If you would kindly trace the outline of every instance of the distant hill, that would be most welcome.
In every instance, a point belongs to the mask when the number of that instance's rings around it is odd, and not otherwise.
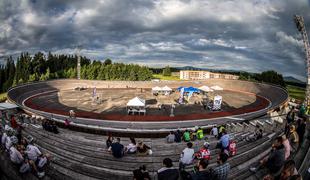
[[[289,82],[297,83],[302,84],[306,84],[306,82],[304,82],[295,78],[291,76],[282,77],[284,78],[284,81]]]

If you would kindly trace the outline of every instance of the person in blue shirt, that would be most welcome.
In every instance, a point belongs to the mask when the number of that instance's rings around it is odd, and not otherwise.
[[[221,138],[220,139],[218,147],[222,149],[223,150],[227,149],[228,151],[229,145],[229,136],[226,131],[227,130],[223,130],[222,134],[223,134]]]
[[[120,158],[124,156],[124,147],[121,143],[120,145],[120,138],[118,138],[117,137],[116,142],[112,143],[111,146],[112,155],[116,158]]]

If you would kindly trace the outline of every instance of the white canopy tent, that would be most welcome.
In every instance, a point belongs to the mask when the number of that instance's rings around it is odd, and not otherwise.
[[[154,87],[152,89],[153,92],[157,92],[162,90],[162,88],[158,86]]]
[[[163,91],[165,95],[169,95],[172,91],[173,90],[169,87],[167,86],[163,86],[165,87],[162,87],[162,93]]]
[[[138,97],[136,97],[132,99],[127,103],[127,113],[129,114],[133,113],[132,114],[138,113],[140,115],[142,112],[145,116],[146,112],[145,105],[146,105],[145,100]]]
[[[145,100],[138,97],[136,97],[130,100],[129,101],[127,104],[127,107],[145,107]]]
[[[219,91],[223,90],[223,88],[217,85],[213,86],[212,85],[211,89]]]
[[[198,89],[204,92],[213,92],[214,90],[210,88],[209,87],[204,85],[204,86],[199,87]]]

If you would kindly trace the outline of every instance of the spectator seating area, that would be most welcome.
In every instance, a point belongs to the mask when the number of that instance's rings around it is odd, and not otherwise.
[[[173,160],[174,167],[178,167],[179,158],[182,151],[186,146],[186,142],[176,143],[166,143],[166,138],[138,138],[137,141],[141,140],[146,144],[152,148],[153,154],[146,156],[139,156],[135,154],[127,155],[120,159],[113,157],[106,147],[105,143],[106,137],[99,135],[85,133],[73,131],[66,129],[58,128],[59,133],[57,134],[43,130],[42,126],[36,121],[28,117],[24,125],[23,136],[29,135],[35,139],[35,144],[42,152],[51,154],[52,158],[51,162],[46,171],[45,179],[132,179],[133,176],[132,171],[144,164],[150,173],[152,179],[157,179],[157,175],[156,171],[162,167],[162,160],[167,157]],[[249,167],[253,166],[270,152],[273,139],[283,133],[284,123],[280,123],[273,121],[274,117],[266,117],[268,116],[245,123],[233,123],[227,124],[226,129],[230,135],[237,143],[237,154],[228,160],[230,164],[231,168],[229,175],[229,179],[261,179],[265,174],[258,173],[254,174],[249,171]],[[38,179],[33,174],[20,175],[14,166],[10,162],[9,158],[5,153],[1,153],[1,164],[1,169],[6,168],[8,170],[3,177],[19,179]],[[307,167],[309,167],[309,129],[308,129],[304,143],[295,156],[301,162],[298,162],[298,169],[301,173],[306,173]],[[215,149],[218,139],[210,135],[206,135],[210,144],[211,156],[208,167],[215,167],[217,156],[219,150]],[[247,141],[246,138],[253,134],[256,125],[263,129],[264,133],[262,138],[254,141]],[[200,148],[205,141],[202,140],[193,141],[194,149]],[[121,137],[121,143],[126,146],[130,142],[128,137]],[[285,114],[285,109],[279,112],[281,119]],[[187,166],[185,170],[190,171],[194,166]]]

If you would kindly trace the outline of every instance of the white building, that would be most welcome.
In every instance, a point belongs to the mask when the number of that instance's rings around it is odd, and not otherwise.
[[[239,76],[228,74],[217,73],[213,73],[208,71],[197,71],[187,70],[184,70],[180,71],[180,79],[185,80],[196,80],[213,79],[235,79],[233,80],[239,79]]]

